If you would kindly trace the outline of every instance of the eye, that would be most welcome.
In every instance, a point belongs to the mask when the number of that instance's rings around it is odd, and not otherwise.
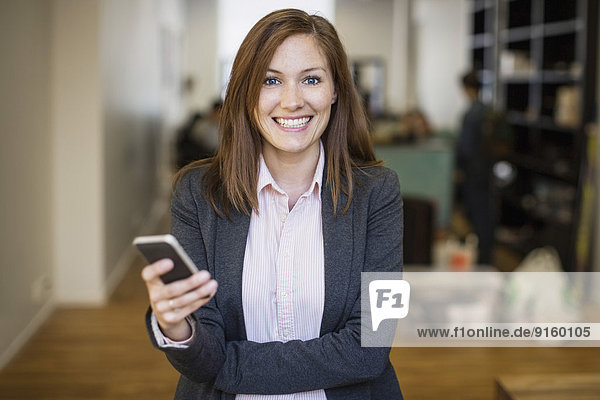
[[[280,84],[280,82],[277,78],[273,77],[267,77],[266,79],[265,77],[264,84],[266,86],[271,86],[275,85]]]
[[[313,76],[308,76],[304,81],[305,84],[310,85],[317,85],[321,81],[319,77]]]

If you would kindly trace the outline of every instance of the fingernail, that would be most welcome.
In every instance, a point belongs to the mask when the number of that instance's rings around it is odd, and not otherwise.
[[[199,275],[200,278],[204,280],[210,277],[210,273],[209,272],[205,270],[201,270],[198,275]]]

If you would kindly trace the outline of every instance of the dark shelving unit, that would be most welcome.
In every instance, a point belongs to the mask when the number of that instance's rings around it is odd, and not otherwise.
[[[482,99],[506,114],[514,136],[512,149],[505,159],[517,169],[516,179],[508,186],[499,189],[500,225],[521,232],[529,232],[514,243],[505,243],[523,255],[535,248],[544,245],[552,245],[559,251],[564,270],[573,270],[575,264],[575,239],[579,214],[581,191],[581,171],[586,152],[585,126],[595,119],[596,61],[598,0],[471,0],[471,15],[472,19],[471,42],[472,67],[477,70],[482,81]]]

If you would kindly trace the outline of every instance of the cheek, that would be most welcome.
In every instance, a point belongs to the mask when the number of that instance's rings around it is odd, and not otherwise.
[[[256,113],[259,119],[261,118],[265,118],[269,117],[269,114],[275,106],[277,101],[273,93],[263,91],[260,95],[256,109]]]
[[[314,110],[320,112],[326,112],[330,110],[333,97],[333,93],[328,90],[324,90],[317,93],[313,93],[307,97],[307,102],[308,100]]]

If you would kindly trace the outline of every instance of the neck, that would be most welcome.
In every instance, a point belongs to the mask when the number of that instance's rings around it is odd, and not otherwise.
[[[317,144],[315,148],[301,154],[287,154],[283,156],[272,151],[268,147],[263,147],[263,157],[271,175],[278,185],[287,193],[290,200],[290,210],[297,200],[311,185],[319,158],[320,148]]]

